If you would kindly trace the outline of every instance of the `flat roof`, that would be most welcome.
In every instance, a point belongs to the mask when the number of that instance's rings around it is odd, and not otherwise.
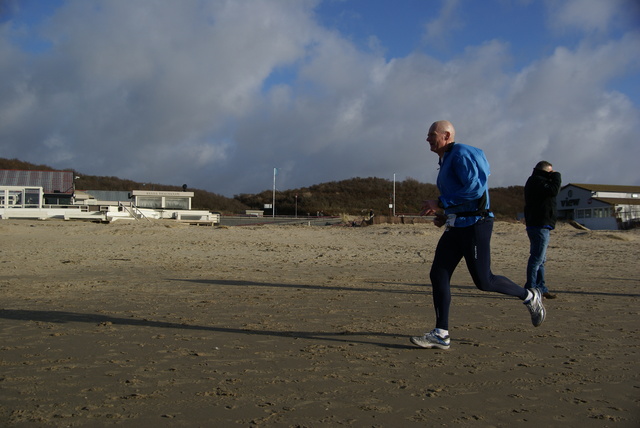
[[[617,192],[628,193],[640,193],[640,186],[620,185],[613,185],[591,184],[584,184],[570,183],[562,187],[563,189],[569,186],[579,187],[586,190],[595,191]]]
[[[186,197],[193,197],[195,192],[172,191],[154,191],[136,190],[132,190],[132,196],[163,196]]]

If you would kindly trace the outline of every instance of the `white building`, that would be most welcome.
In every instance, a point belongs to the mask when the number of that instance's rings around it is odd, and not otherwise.
[[[194,224],[220,224],[220,214],[204,210],[191,210],[191,203],[194,193],[183,191],[154,191],[134,190],[130,192],[88,191],[81,192],[76,190],[74,173],[67,171],[0,170],[0,219],[18,218],[39,219],[58,218],[68,220],[80,219],[104,222],[109,222],[121,219],[173,219]]]
[[[625,229],[640,226],[640,186],[610,185],[580,184],[570,183],[562,187],[557,197],[557,210],[559,219],[573,220],[590,229],[599,230],[608,230]]]

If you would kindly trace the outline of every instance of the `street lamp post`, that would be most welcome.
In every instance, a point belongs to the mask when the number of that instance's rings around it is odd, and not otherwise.
[[[393,179],[393,217],[397,216],[396,215],[396,175],[394,172]]]
[[[277,168],[274,167],[273,182],[273,188],[272,213],[272,217],[275,217],[275,200],[276,184],[276,180]]]

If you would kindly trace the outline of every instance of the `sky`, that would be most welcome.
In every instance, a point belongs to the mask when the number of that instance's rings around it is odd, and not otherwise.
[[[277,191],[358,177],[374,177],[436,183],[438,158],[424,141],[431,122],[450,119],[456,130],[456,141],[484,149],[491,165],[490,187],[523,185],[537,161],[547,160],[563,175],[563,183],[640,185],[640,0],[32,0],[0,0],[0,156],[87,174],[203,189],[228,197],[273,189],[274,167]]]

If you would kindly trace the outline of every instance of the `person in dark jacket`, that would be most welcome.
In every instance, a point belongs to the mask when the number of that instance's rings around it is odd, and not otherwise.
[[[530,242],[530,255],[527,266],[527,280],[524,288],[533,289],[538,288],[546,299],[553,299],[557,296],[550,293],[545,283],[545,271],[546,253],[550,237],[550,231],[555,228],[557,218],[556,211],[556,199],[561,186],[561,174],[553,169],[552,164],[546,161],[540,161],[536,165],[531,176],[527,180],[524,190],[525,202],[525,215],[526,229]]]

